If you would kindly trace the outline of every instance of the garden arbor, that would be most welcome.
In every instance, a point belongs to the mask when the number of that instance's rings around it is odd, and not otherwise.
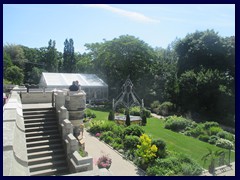
[[[117,100],[113,99],[113,113],[115,113],[117,107],[121,105],[126,109],[128,113],[127,114],[129,113],[131,107],[139,106],[140,108],[140,114],[141,116],[143,111],[144,105],[143,99],[141,100],[137,95],[133,88],[133,84],[130,79],[129,76],[125,82],[122,87],[122,91],[118,96],[116,99]],[[136,119],[136,117],[130,117],[130,121],[135,120],[142,120],[141,117],[140,117]],[[126,119],[122,117],[120,117],[116,120],[121,120],[125,121]]]

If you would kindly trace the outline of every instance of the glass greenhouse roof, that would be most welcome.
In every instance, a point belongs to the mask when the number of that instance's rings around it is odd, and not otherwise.
[[[43,72],[42,75],[42,77],[40,81],[44,81],[45,82],[40,82],[40,84],[44,83],[47,86],[69,86],[73,83],[71,82],[78,80],[80,85],[83,86],[107,86],[107,84],[95,74],[86,74],[68,73],[51,73]]]

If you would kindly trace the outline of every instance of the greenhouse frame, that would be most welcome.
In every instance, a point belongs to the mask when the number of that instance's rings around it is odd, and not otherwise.
[[[72,85],[73,80],[74,81],[78,81],[80,86],[81,86],[81,90],[84,90],[86,94],[86,99],[88,102],[91,101],[107,101],[108,99],[108,85],[101,79],[96,75],[94,74],[90,74],[70,73],[55,73],[43,72],[39,83],[39,87],[44,89],[48,91],[49,90],[60,89],[58,90],[68,89],[70,85]]]

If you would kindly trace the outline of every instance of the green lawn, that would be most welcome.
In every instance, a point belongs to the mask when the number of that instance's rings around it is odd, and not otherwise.
[[[174,132],[170,130],[164,128],[163,120],[162,120],[155,118],[148,118],[147,121],[147,125],[142,127],[148,135],[153,139],[161,139],[165,141],[167,145],[167,149],[186,154],[196,161],[201,165],[203,165],[203,161],[201,161],[201,157],[207,153],[208,153],[208,149],[206,148],[211,148],[213,151],[221,149],[222,150],[228,151],[224,149],[215,146],[208,143],[203,142],[194,138],[186,136],[182,134]],[[97,110],[91,109],[96,115],[96,119],[103,120],[107,120],[108,118],[108,114],[110,114],[106,111]],[[231,162],[235,162],[235,154],[233,151],[231,154]],[[203,167],[206,168],[208,164],[208,163]],[[228,152],[227,154],[226,159],[228,159]]]

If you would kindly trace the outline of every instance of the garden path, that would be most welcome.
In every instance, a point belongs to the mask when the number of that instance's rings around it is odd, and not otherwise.
[[[97,159],[102,155],[108,155],[112,160],[112,164],[109,170],[113,176],[143,176],[144,174],[141,170],[136,167],[132,162],[128,161],[122,157],[119,153],[114,150],[109,146],[103,142],[98,140],[97,138],[89,134],[88,132],[84,131],[84,134],[83,134],[85,141],[85,149],[88,153],[89,156],[93,157],[93,160],[94,168],[98,168],[96,165]]]

